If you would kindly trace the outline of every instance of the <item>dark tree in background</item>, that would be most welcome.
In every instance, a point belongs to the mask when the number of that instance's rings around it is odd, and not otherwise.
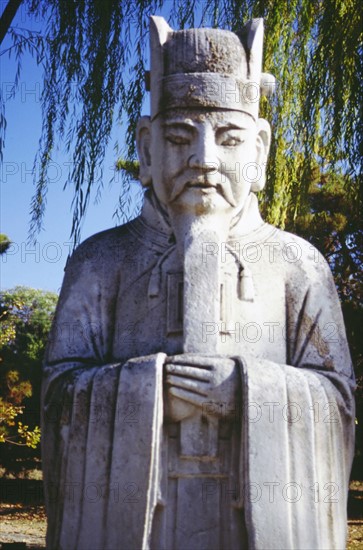
[[[40,396],[42,372],[42,364],[46,343],[58,297],[55,293],[24,287],[17,287],[13,289],[0,292],[0,435],[1,465],[8,471],[17,473],[21,470],[33,465],[34,458],[40,458],[40,449],[39,445],[40,435],[39,427],[40,423]]]

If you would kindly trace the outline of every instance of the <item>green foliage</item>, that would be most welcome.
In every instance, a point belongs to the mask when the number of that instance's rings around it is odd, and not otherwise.
[[[139,175],[139,170],[140,166],[138,161],[134,160],[135,161],[129,160],[119,159],[116,163],[116,169],[120,171],[124,171],[128,174],[129,174],[131,178],[136,179],[138,179]]]
[[[10,239],[4,234],[0,234],[0,255],[5,253],[8,249],[10,247],[11,243]]]
[[[27,456],[20,450],[16,451],[13,446],[37,449],[35,454],[39,454],[38,446],[40,439],[39,419],[40,407],[41,364],[49,331],[58,297],[54,293],[23,287],[17,287],[0,293],[0,410],[0,443],[5,443],[2,455],[2,464],[10,470],[15,470],[17,458]],[[22,422],[18,419],[22,414]]]
[[[24,425],[20,422],[18,422],[18,433],[23,440],[25,440],[25,445],[34,449],[36,448],[40,441],[40,429],[37,425],[32,431],[29,431],[29,427],[26,425]]]

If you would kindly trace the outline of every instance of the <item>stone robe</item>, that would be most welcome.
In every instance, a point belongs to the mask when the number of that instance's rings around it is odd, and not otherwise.
[[[43,462],[48,523],[47,548],[78,549],[119,549],[170,548],[171,523],[166,520],[170,496],[167,479],[169,436],[176,427],[165,424],[163,405],[163,363],[166,356],[183,353],[181,298],[183,275],[171,228],[153,196],[146,198],[142,214],[131,223],[90,237],[77,250],[68,263],[46,356],[43,389]],[[179,509],[173,548],[192,548],[187,540],[200,540],[199,548],[204,548],[203,516],[224,515],[226,506],[241,524],[241,536],[228,532],[228,524],[215,525],[213,548],[236,548],[233,541],[240,540],[239,546],[260,549],[341,548],[345,547],[347,491],[354,445],[354,381],[341,312],[331,273],[324,259],[308,242],[264,223],[259,216],[256,199],[252,194],[246,208],[232,228],[227,249],[219,250],[224,279],[220,327],[201,326],[201,338],[218,329],[224,354],[237,359],[241,375],[242,401],[235,409],[234,436],[234,470],[225,478],[208,479],[201,485],[199,517]],[[205,403],[204,422],[216,425],[212,409],[223,404]],[[196,530],[200,521],[200,534],[192,532],[194,522]],[[244,540],[243,529],[247,530],[248,542]],[[215,505],[218,512],[207,511]]]

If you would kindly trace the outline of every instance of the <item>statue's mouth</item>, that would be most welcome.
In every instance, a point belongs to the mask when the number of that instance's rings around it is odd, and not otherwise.
[[[169,200],[169,204],[179,199],[180,195],[186,190],[198,190],[203,194],[210,194],[217,193],[221,195],[231,206],[235,207],[236,203],[230,186],[227,181],[225,185],[222,185],[218,178],[214,174],[210,177],[206,176],[200,177],[192,177],[186,181],[182,179],[177,181],[172,191]]]
[[[200,181],[194,182],[188,182],[186,185],[186,187],[190,188],[205,189],[217,189],[217,185],[214,184],[208,181]]]

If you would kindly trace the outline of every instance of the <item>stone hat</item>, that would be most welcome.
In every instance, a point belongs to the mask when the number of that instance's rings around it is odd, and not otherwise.
[[[273,91],[274,79],[271,75],[261,72],[263,39],[263,19],[253,19],[246,24],[238,35],[226,30],[204,28],[173,31],[163,18],[154,16],[150,22],[151,60],[151,70],[149,84],[151,95],[151,114],[152,120],[160,113],[169,109],[182,108],[220,108],[245,112],[257,120],[260,94],[268,95]]]

